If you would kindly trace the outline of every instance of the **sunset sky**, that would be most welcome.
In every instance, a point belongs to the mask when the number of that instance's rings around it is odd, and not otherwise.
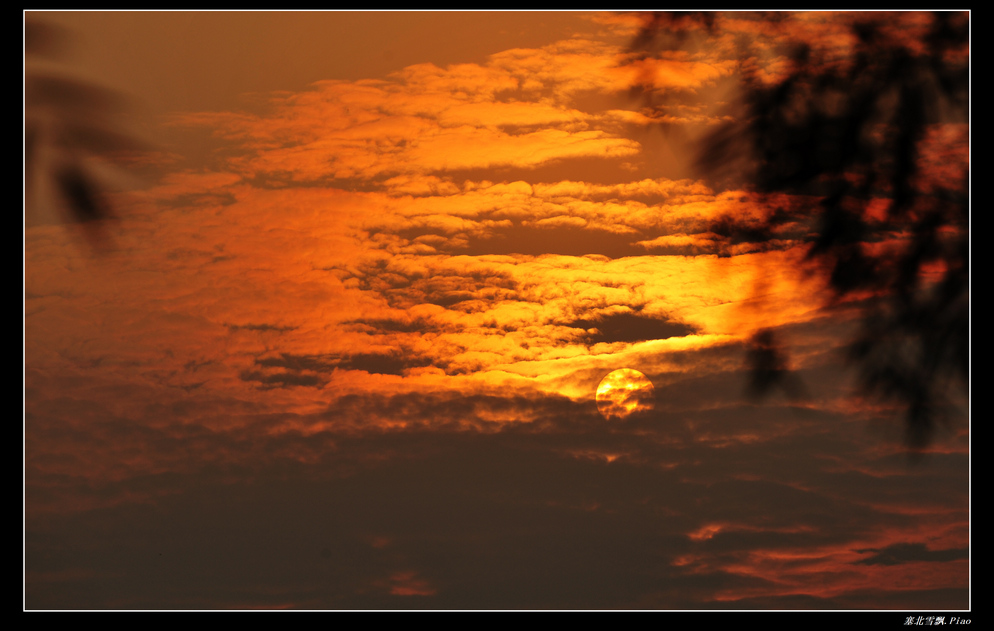
[[[858,305],[832,303],[823,277],[805,261],[806,245],[785,239],[765,248],[729,242],[711,228],[724,217],[763,219],[771,209],[813,203],[801,196],[760,197],[743,182],[713,180],[695,168],[695,144],[716,125],[733,117],[743,67],[773,83],[784,71],[786,33],[840,59],[852,45],[852,14],[791,14],[775,25],[745,13],[720,14],[713,31],[693,33],[684,48],[644,55],[630,49],[644,17],[593,13],[414,13],[48,12],[25,17],[63,27],[69,39],[62,57],[25,61],[25,72],[49,73],[109,89],[123,100],[106,124],[144,148],[108,161],[73,153],[99,176],[115,218],[95,231],[70,222],[43,170],[69,155],[52,142],[31,177],[24,232],[24,550],[26,609],[882,609],[954,611],[970,608],[970,499],[969,402],[962,390],[950,389],[952,415],[922,455],[909,458],[901,409],[858,394],[842,351],[856,324]],[[747,397],[746,341],[760,330],[774,330],[787,347],[802,394],[777,391],[762,401]],[[952,179],[969,164],[966,124],[935,124],[925,139],[922,185]],[[630,416],[602,415],[594,396],[603,377],[623,367],[643,373],[653,385],[651,406]],[[926,32],[927,14],[894,14],[892,26],[912,43]],[[745,39],[756,54],[743,61],[735,44]]]

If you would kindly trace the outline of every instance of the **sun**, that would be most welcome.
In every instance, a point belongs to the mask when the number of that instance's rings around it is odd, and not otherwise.
[[[633,414],[651,410],[654,406],[654,393],[651,381],[642,373],[633,369],[624,368],[613,371],[603,378],[596,390],[596,399],[599,411],[606,420],[627,418]]]

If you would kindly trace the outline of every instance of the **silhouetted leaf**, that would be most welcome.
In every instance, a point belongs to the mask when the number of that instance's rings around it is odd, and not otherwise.
[[[95,246],[108,242],[101,221],[113,216],[103,191],[105,183],[94,175],[95,162],[110,164],[122,157],[147,150],[148,146],[120,130],[120,119],[126,108],[126,100],[118,93],[55,70],[52,65],[26,63],[24,89],[25,120],[24,125],[24,150],[26,189],[26,213],[37,204],[61,200],[69,220],[85,224],[87,235]],[[25,24],[25,54],[28,59],[33,56],[53,57],[64,52],[70,35],[64,29],[35,20],[27,20]],[[39,186],[52,191],[54,195],[38,195],[35,189]]]
[[[100,201],[98,189],[77,164],[71,164],[57,171],[55,175],[59,190],[68,203],[76,221],[84,222],[97,220],[110,216],[107,207]]]
[[[24,26],[24,42],[26,55],[54,58],[64,54],[68,46],[69,34],[65,29],[53,24],[32,20],[26,20]]]

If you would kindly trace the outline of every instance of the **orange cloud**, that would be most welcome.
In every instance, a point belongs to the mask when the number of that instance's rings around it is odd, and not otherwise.
[[[619,61],[620,49],[602,43],[578,39],[555,43],[540,49],[516,49],[492,55],[486,65],[462,64],[442,68],[429,64],[411,66],[380,81],[320,81],[306,93],[273,96],[271,114],[203,113],[176,117],[175,125],[212,127],[216,135],[241,144],[243,155],[230,158],[229,165],[241,174],[301,182],[348,178],[372,179],[382,175],[423,174],[500,166],[531,167],[559,160],[584,157],[615,159],[636,155],[641,146],[608,128],[592,128],[601,114],[578,109],[571,100],[582,92],[625,94],[636,77],[656,89],[685,90],[707,85],[730,73],[734,65],[726,60],[716,63],[677,59]],[[642,114],[612,108],[606,120],[648,123]],[[687,122],[712,120],[706,114],[678,119]]]

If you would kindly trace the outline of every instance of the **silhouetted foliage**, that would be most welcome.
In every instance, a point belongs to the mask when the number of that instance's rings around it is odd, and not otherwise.
[[[65,54],[69,38],[69,34],[63,28],[47,23],[34,20],[25,21],[24,40],[25,51],[27,55],[51,58],[58,58]]]
[[[805,388],[800,378],[789,369],[787,354],[784,348],[779,344],[773,331],[769,329],[763,329],[754,335],[747,353],[746,362],[750,369],[750,378],[747,388],[750,395],[754,397],[763,397],[776,388],[781,388],[790,399],[806,398]]]
[[[112,91],[75,78],[53,63],[65,54],[69,43],[69,34],[58,26],[27,19],[24,26],[25,65],[24,88],[24,170],[27,211],[37,204],[50,204],[57,199],[71,221],[83,224],[90,239],[96,244],[106,242],[103,221],[114,217],[105,198],[101,179],[94,170],[95,160],[108,164],[123,155],[146,149],[145,145],[120,131],[119,119],[124,111],[125,99]],[[56,198],[39,201],[36,189],[39,184],[54,193]]]
[[[861,330],[847,348],[864,392],[896,401],[907,410],[907,444],[916,451],[928,445],[943,404],[943,395],[952,380],[969,389],[969,226],[968,167],[965,160],[957,181],[939,181],[921,168],[927,145],[942,125],[967,124],[969,101],[968,46],[969,16],[964,12],[922,14],[929,22],[925,36],[912,41],[903,29],[889,28],[890,13],[847,14],[854,43],[842,58],[830,56],[784,29],[777,31],[790,62],[787,70],[772,81],[761,76],[749,62],[749,42],[740,43],[741,97],[728,122],[706,135],[698,155],[698,166],[715,180],[744,175],[751,188],[760,195],[791,194],[812,201],[789,209],[775,208],[761,226],[727,216],[711,229],[715,234],[764,245],[786,237],[807,244],[807,260],[824,274],[838,304],[858,304],[862,310]],[[632,47],[645,51],[655,40],[683,41],[672,33],[717,29],[717,14],[675,15],[662,13],[649,16]],[[747,359],[753,374],[751,392],[761,395],[785,377],[786,357],[767,330],[756,335]],[[775,31],[784,21],[785,13],[741,15]]]

